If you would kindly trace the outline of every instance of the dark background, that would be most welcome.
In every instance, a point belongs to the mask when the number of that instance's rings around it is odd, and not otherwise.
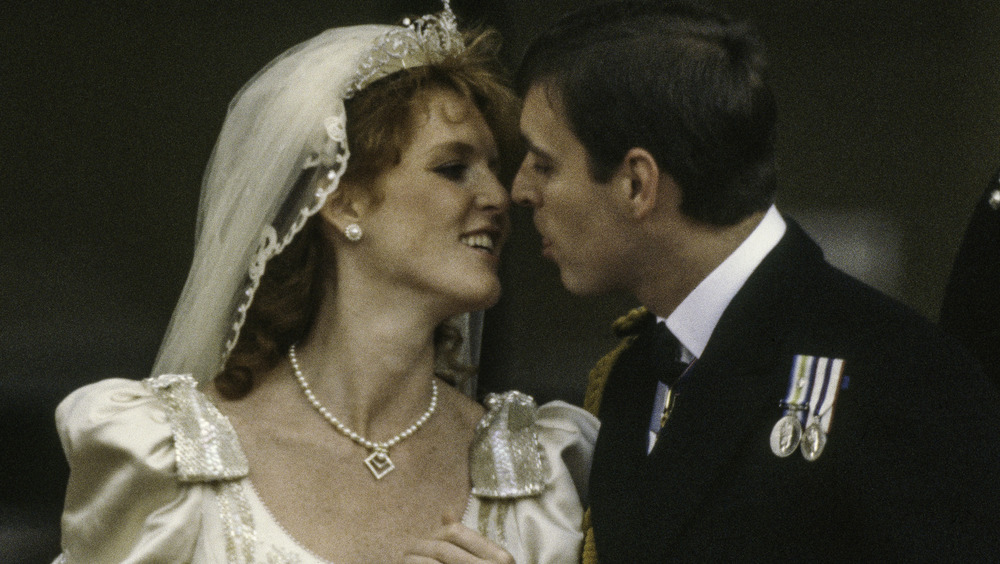
[[[32,2],[6,5],[0,47],[3,128],[0,137],[0,213],[0,506],[0,562],[46,562],[58,552],[58,515],[67,470],[54,432],[52,413],[58,400],[78,385],[110,376],[146,377],[191,258],[200,178],[231,97],[252,74],[284,49],[332,26],[389,21],[439,9],[434,1],[372,1],[280,2],[223,0],[215,2]],[[731,12],[757,22],[768,44],[779,111],[780,209],[798,218],[823,246],[832,262],[935,319],[953,256],[976,198],[1000,159],[1000,35],[1000,5],[994,0],[727,1]],[[608,323],[633,303],[628,297],[576,298],[562,290],[555,267],[539,258],[539,245],[527,212],[515,211],[515,231],[503,264],[505,298],[488,313],[480,390],[521,388],[542,401],[557,398],[580,402],[586,370],[613,342]],[[465,21],[488,23],[505,35],[505,60],[515,65],[529,37],[555,17],[581,3],[564,0],[455,0],[455,9]]]

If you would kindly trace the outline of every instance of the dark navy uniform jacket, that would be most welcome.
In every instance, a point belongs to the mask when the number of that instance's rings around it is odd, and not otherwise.
[[[788,231],[728,306],[703,353],[687,377],[652,453],[646,455],[647,431],[654,395],[649,338],[643,334],[619,356],[609,375],[600,404],[601,430],[597,441],[590,483],[591,514],[599,562],[847,562],[1000,561],[1000,400],[969,353],[916,313],[826,264],[820,250],[794,222],[788,220]],[[795,354],[845,359],[844,384],[837,397],[825,451],[811,463],[798,452],[780,459],[769,448],[770,432],[780,417]],[[634,328],[642,333],[654,323],[650,313]]]

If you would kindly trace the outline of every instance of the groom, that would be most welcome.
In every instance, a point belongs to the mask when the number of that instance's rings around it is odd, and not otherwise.
[[[977,561],[1000,556],[1000,413],[997,395],[970,357],[915,313],[826,264],[819,248],[798,225],[775,209],[775,101],[767,83],[760,39],[748,25],[690,3],[627,1],[587,7],[564,17],[531,44],[519,73],[525,101],[520,125],[529,150],[514,182],[513,200],[532,207],[544,254],[558,265],[564,286],[579,296],[626,289],[645,306],[616,323],[622,341],[591,373],[586,403],[602,420],[590,481],[590,523],[584,560],[610,562],[718,561]]]

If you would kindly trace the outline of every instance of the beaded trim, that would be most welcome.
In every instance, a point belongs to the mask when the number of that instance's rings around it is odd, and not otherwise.
[[[479,497],[494,499],[510,499],[539,495],[545,488],[550,469],[534,428],[537,408],[532,397],[516,391],[499,394],[489,394],[484,402],[489,411],[477,426],[470,454],[470,470],[472,482],[472,493]]]
[[[240,447],[236,433],[228,419],[196,389],[197,384],[191,375],[164,374],[159,376],[147,378],[143,382],[163,406],[173,435],[177,462],[178,480],[182,482],[202,482],[243,478],[249,474],[248,462]]]
[[[143,383],[153,394],[163,407],[173,435],[178,477],[179,482],[210,482],[215,491],[221,521],[225,530],[227,562],[253,564],[255,547],[257,540],[252,511],[246,493],[244,480],[249,472],[248,462],[240,446],[236,433],[228,419],[197,389],[195,379],[190,375],[165,374],[145,379]]]
[[[231,563],[250,564],[254,563],[257,538],[252,512],[243,481],[235,482],[223,481],[215,484],[221,519],[226,532],[226,544],[227,560]]]

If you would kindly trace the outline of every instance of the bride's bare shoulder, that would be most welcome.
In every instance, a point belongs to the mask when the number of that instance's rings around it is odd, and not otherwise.
[[[485,413],[483,406],[451,385],[439,385],[442,402],[447,402],[453,412],[461,421],[466,428],[474,428],[482,418]]]

